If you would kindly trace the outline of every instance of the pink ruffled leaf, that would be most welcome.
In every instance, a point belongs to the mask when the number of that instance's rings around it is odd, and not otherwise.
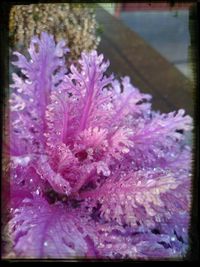
[[[45,140],[43,135],[45,127],[45,110],[49,100],[49,95],[52,90],[56,89],[58,84],[62,81],[66,71],[64,59],[64,55],[67,51],[64,46],[64,42],[58,43],[56,46],[52,36],[42,32],[40,39],[37,36],[32,38],[29,50],[30,60],[26,59],[24,56],[17,52],[13,53],[19,58],[13,64],[20,68],[22,73],[26,76],[24,78],[14,74],[13,75],[14,84],[11,85],[12,90],[10,99],[11,113],[10,120],[11,118],[11,125],[10,130],[11,140],[20,139],[21,141],[21,147],[18,146],[19,154],[22,153],[40,152],[44,147]]]
[[[29,258],[76,258],[84,258],[88,255],[93,255],[94,251],[91,251],[91,246],[89,246],[88,238],[93,232],[90,223],[78,216],[77,212],[72,212],[68,210],[62,204],[50,205],[42,198],[36,198],[32,200],[28,198],[22,206],[13,211],[13,217],[9,222],[9,231],[13,241],[13,248],[18,257]]]
[[[102,218],[108,221],[112,221],[114,220],[121,225],[126,224],[134,226],[139,222],[149,225],[149,227],[153,227],[156,221],[159,221],[168,216],[170,217],[173,212],[177,212],[179,210],[184,210],[189,208],[189,200],[186,195],[178,194],[179,201],[176,196],[178,187],[183,191],[184,186],[183,182],[177,180],[172,173],[167,174],[163,170],[161,173],[152,171],[140,171],[123,174],[118,178],[114,175],[109,179],[97,190],[83,192],[82,197],[89,198],[94,207],[98,201],[101,205],[100,212]],[[167,201],[171,200],[171,203],[168,204],[163,200],[168,197]],[[186,185],[185,190],[187,191],[189,185]],[[175,205],[178,200],[179,205]],[[184,204],[180,205],[182,201]],[[166,206],[170,204],[170,207]],[[171,213],[167,211],[171,211]]]

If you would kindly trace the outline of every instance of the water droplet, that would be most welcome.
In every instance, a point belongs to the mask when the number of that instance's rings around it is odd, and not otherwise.
[[[23,92],[22,88],[18,88],[17,91],[18,93],[22,93]]]
[[[132,198],[129,194],[127,197],[128,200],[132,200]]]
[[[171,239],[171,241],[175,241],[176,240],[175,236],[172,236]]]
[[[112,244],[108,244],[107,247],[109,249],[113,248],[112,247]]]
[[[173,248],[173,254],[177,253],[176,252],[175,248],[174,250]]]
[[[98,247],[100,248],[104,248],[106,246],[102,243],[100,243]]]
[[[46,240],[44,243],[45,248],[46,247],[48,246],[48,242]]]

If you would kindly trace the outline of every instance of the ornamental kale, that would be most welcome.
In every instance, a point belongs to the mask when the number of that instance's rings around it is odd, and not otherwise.
[[[181,110],[167,114],[151,111],[151,95],[143,94],[131,84],[129,77],[124,77],[119,81],[112,75],[108,77],[105,74],[110,62],[105,62],[103,56],[94,51],[88,53],[84,52],[76,65],[71,65],[70,69],[66,69],[64,57],[68,51],[63,40],[56,45],[52,36],[42,32],[41,38],[33,37],[29,48],[30,60],[17,52],[14,53],[19,59],[12,63],[21,69],[21,75],[13,74],[14,84],[11,85],[10,107],[9,142],[7,148],[10,158],[6,171],[6,177],[10,176],[10,217],[6,225],[12,246],[12,250],[17,258],[107,258],[116,259],[121,258],[144,259],[182,257],[187,252],[190,203],[191,152],[184,139],[184,132],[192,129],[192,119]]]

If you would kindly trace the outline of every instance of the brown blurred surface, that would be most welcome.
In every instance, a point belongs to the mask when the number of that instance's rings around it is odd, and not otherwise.
[[[143,92],[151,94],[153,97],[152,103],[153,105],[153,109],[163,112],[168,112],[180,109],[181,108],[185,109],[188,114],[193,115],[194,104],[193,95],[193,86],[190,80],[188,79],[170,63],[149,45],[137,34],[127,27],[118,19],[111,15],[106,11],[100,7],[96,9],[96,16],[97,20],[103,28],[103,32],[101,36],[101,41],[98,50],[99,52],[104,54],[105,59],[109,59],[110,63],[109,71],[114,73],[118,79],[121,76],[130,76],[132,84],[137,87]]]

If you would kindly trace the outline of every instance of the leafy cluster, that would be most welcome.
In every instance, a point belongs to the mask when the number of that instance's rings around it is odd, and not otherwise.
[[[144,259],[177,257],[185,255],[188,247],[188,228],[189,224],[191,155],[190,148],[185,145],[183,132],[192,130],[192,119],[181,110],[167,114],[151,111],[151,95],[143,94],[131,84],[129,77],[123,77],[120,82],[112,75],[108,77],[105,73],[109,65],[98,52],[83,53],[76,66],[72,65],[69,70],[65,68],[64,56],[68,51],[63,41],[55,44],[53,37],[43,32],[40,38],[33,37],[29,48],[30,60],[15,51],[18,60],[12,63],[21,69],[21,75],[13,74],[12,92],[10,98],[10,120],[8,152],[10,156],[10,161],[6,176],[10,174],[10,185],[11,201],[10,218],[7,225],[14,253],[18,257],[41,258],[123,258]]]

